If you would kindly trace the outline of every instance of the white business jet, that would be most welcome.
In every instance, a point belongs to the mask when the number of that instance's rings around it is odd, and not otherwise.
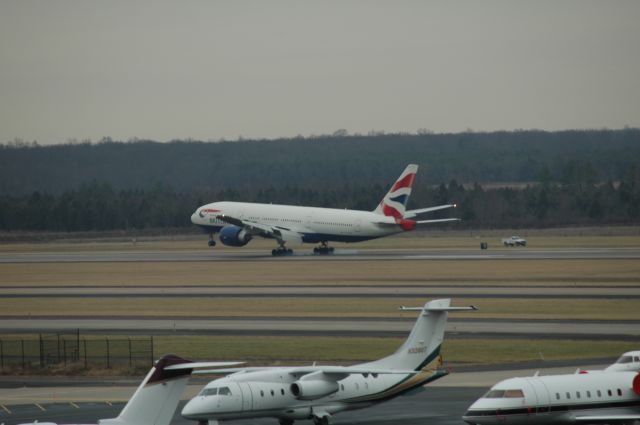
[[[244,246],[253,238],[257,236],[276,240],[279,247],[271,251],[273,255],[282,255],[291,254],[292,250],[285,247],[286,242],[321,244],[313,250],[317,254],[331,254],[334,248],[328,246],[328,242],[358,242],[382,237],[415,229],[417,225],[455,221],[460,219],[453,218],[426,220],[413,220],[420,214],[456,207],[455,203],[407,211],[406,207],[418,169],[417,165],[409,164],[374,211],[366,211],[283,205],[220,201],[201,206],[191,216],[192,223],[202,228],[210,234],[209,245],[215,246],[213,235],[219,232],[219,239],[224,245],[238,247]]]
[[[174,355],[164,355],[151,369],[133,395],[116,418],[98,420],[98,425],[169,425],[172,419],[190,375],[194,369],[231,366],[241,364],[237,362],[193,362]],[[35,421],[24,425],[56,425],[56,423]]]
[[[439,356],[447,318],[447,311],[475,310],[475,307],[450,307],[450,299],[428,301],[423,307],[401,309],[419,312],[419,316],[407,340],[395,353],[379,360],[347,367],[333,366],[273,367],[240,368],[204,371],[196,373],[229,374],[206,385],[199,395],[189,401],[182,411],[183,417],[212,425],[217,425],[219,420],[266,417],[278,418],[281,425],[291,425],[296,419],[312,419],[316,425],[327,425],[334,414],[343,411],[364,408],[390,399],[422,386],[427,383],[446,375],[447,371],[442,368]]]
[[[607,423],[632,424],[640,419],[640,351],[626,353],[614,364],[602,371],[585,371],[577,370],[575,374],[540,376],[507,379],[493,386],[486,394],[471,405],[463,417],[464,421],[471,425],[524,424],[532,425],[555,424],[580,424]]]

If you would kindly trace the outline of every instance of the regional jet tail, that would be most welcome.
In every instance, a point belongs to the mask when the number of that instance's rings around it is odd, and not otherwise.
[[[190,375],[194,369],[230,366],[241,364],[237,362],[193,362],[174,355],[164,355],[151,369],[133,395],[116,418],[98,420],[98,425],[169,425],[179,402]],[[45,423],[36,421],[25,425],[41,425]],[[57,425],[47,421],[46,425]]]
[[[449,204],[411,210],[406,209],[418,168],[416,164],[409,164],[376,208],[372,211],[365,211],[341,209],[221,201],[212,203],[199,207],[190,218],[192,222],[210,234],[209,245],[215,247],[214,234],[219,233],[219,239],[224,245],[238,247],[244,246],[257,236],[276,240],[279,248],[271,250],[273,255],[292,254],[292,249],[284,247],[286,243],[308,243],[319,244],[313,251],[317,254],[331,254],[333,249],[328,242],[359,242],[413,230],[419,225],[454,221],[458,218],[451,218],[428,220],[414,220],[419,215],[443,209],[454,208],[456,204]]]
[[[385,401],[420,387],[447,374],[441,366],[440,353],[448,312],[455,311],[475,310],[475,307],[451,307],[449,298],[428,302],[423,307],[405,308],[401,310],[418,312],[418,318],[406,341],[395,353],[379,360],[352,366],[309,366],[237,368],[199,371],[194,373],[224,374],[228,376],[213,381],[206,385],[199,395],[189,401],[182,411],[183,417],[212,425],[217,424],[219,420],[267,417],[277,418],[281,425],[292,425],[295,420],[312,419],[316,425],[327,425],[334,414],[344,411],[363,408]]]

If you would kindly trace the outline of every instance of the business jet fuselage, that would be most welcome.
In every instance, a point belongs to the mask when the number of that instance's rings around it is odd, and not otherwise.
[[[191,222],[202,228],[210,234],[210,246],[214,246],[213,234],[219,233],[219,239],[225,245],[238,247],[246,245],[253,238],[257,236],[278,240],[279,248],[272,251],[274,255],[292,253],[291,249],[285,247],[285,243],[312,243],[321,244],[313,252],[323,254],[333,252],[328,242],[358,242],[382,237],[415,229],[417,225],[458,220],[454,218],[427,220],[414,220],[417,215],[443,209],[455,207],[454,203],[407,211],[406,207],[417,171],[417,165],[411,164],[405,169],[375,210],[369,211],[284,205],[221,201],[200,206],[191,216]]]
[[[291,425],[296,420],[312,419],[316,424],[328,424],[332,415],[342,411],[363,408],[392,398],[410,391],[447,374],[439,360],[440,348],[443,340],[448,311],[470,310],[474,307],[451,307],[449,299],[431,301],[422,307],[406,309],[420,312],[418,319],[404,344],[393,354],[379,360],[347,367],[332,366],[265,367],[207,371],[214,374],[231,374],[223,378],[215,380],[206,385],[199,395],[189,401],[182,411],[183,417],[201,422],[207,421],[211,425],[220,420],[265,417],[277,418],[282,425]]]
[[[569,375],[560,375],[538,376],[507,379],[493,386],[490,391],[471,405],[463,417],[464,421],[472,425],[480,425],[525,424],[529,425],[591,423],[633,423],[640,420],[640,376],[637,372],[619,371],[586,371]]]

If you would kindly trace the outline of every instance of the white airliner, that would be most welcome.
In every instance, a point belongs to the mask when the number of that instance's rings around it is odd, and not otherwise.
[[[347,367],[333,366],[263,367],[202,371],[197,373],[230,374],[206,385],[199,395],[189,401],[181,412],[183,417],[201,422],[208,421],[208,425],[217,425],[217,421],[247,418],[270,417],[279,419],[281,425],[291,425],[296,419],[313,419],[316,425],[327,425],[333,414],[348,410],[364,408],[408,392],[447,374],[446,370],[442,369],[439,357],[448,311],[472,310],[476,307],[450,307],[450,299],[428,301],[423,307],[401,309],[421,312],[407,340],[394,354],[376,361]]]
[[[271,251],[273,255],[291,254],[292,250],[285,247],[285,243],[315,243],[321,245],[313,250],[316,254],[330,254],[334,249],[328,246],[328,242],[358,242],[377,238],[412,230],[418,225],[454,221],[460,220],[456,218],[426,220],[413,220],[417,215],[443,209],[455,207],[455,203],[406,211],[406,206],[418,168],[416,164],[409,164],[374,211],[365,211],[284,205],[232,202],[215,202],[199,207],[191,217],[192,223],[202,228],[210,234],[209,245],[215,246],[213,235],[219,232],[219,239],[224,245],[238,247],[246,245],[253,237],[258,236],[277,240],[279,247]]]
[[[165,355],[153,366],[140,385],[116,418],[98,420],[98,425],[169,425],[172,419],[190,375],[194,369],[231,366],[241,364],[237,362],[193,362],[174,355]],[[24,425],[56,425],[56,423],[35,421]]]
[[[507,379],[493,386],[486,394],[471,405],[463,417],[464,421],[472,425],[522,424],[535,425],[539,424],[614,423],[631,424],[640,419],[640,351],[626,353],[614,364],[602,371],[583,371],[577,370],[575,374],[524,377]]]

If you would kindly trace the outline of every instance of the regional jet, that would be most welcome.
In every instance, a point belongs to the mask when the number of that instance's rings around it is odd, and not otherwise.
[[[169,425],[172,419],[190,375],[194,369],[201,368],[221,367],[238,365],[240,362],[193,362],[174,355],[166,355],[155,363],[133,395],[116,418],[99,420],[97,425]],[[56,425],[56,423],[36,421],[20,425]]]
[[[309,243],[320,244],[313,251],[317,254],[329,254],[333,252],[333,247],[328,246],[328,242],[359,242],[413,230],[419,225],[455,221],[460,219],[454,218],[423,220],[414,220],[418,215],[444,209],[456,207],[455,203],[406,211],[406,207],[418,169],[417,165],[410,163],[376,208],[372,212],[355,210],[222,201],[201,206],[191,216],[192,223],[202,228],[210,235],[209,246],[215,246],[214,234],[219,233],[219,239],[224,245],[236,247],[244,246],[256,236],[277,240],[278,248],[272,250],[272,256],[292,254],[292,249],[284,247],[286,243]]]
[[[558,424],[576,424],[607,423],[630,424],[640,420],[640,378],[638,358],[639,351],[624,354],[614,365],[602,371],[585,371],[577,370],[575,374],[540,376],[507,379],[493,386],[486,394],[471,405],[463,417],[464,421],[471,425],[525,424],[529,425]]]
[[[407,393],[448,374],[442,367],[440,353],[448,311],[476,310],[475,307],[451,307],[450,299],[432,300],[421,307],[400,309],[419,312],[418,318],[406,341],[395,353],[379,360],[347,367],[334,366],[264,367],[205,370],[195,372],[205,374],[224,374],[228,376],[210,382],[196,397],[190,400],[182,410],[183,417],[211,425],[217,425],[220,420],[269,417],[278,419],[281,425],[292,425],[295,420],[312,419],[316,425],[327,425],[333,415],[339,412],[367,407]]]

